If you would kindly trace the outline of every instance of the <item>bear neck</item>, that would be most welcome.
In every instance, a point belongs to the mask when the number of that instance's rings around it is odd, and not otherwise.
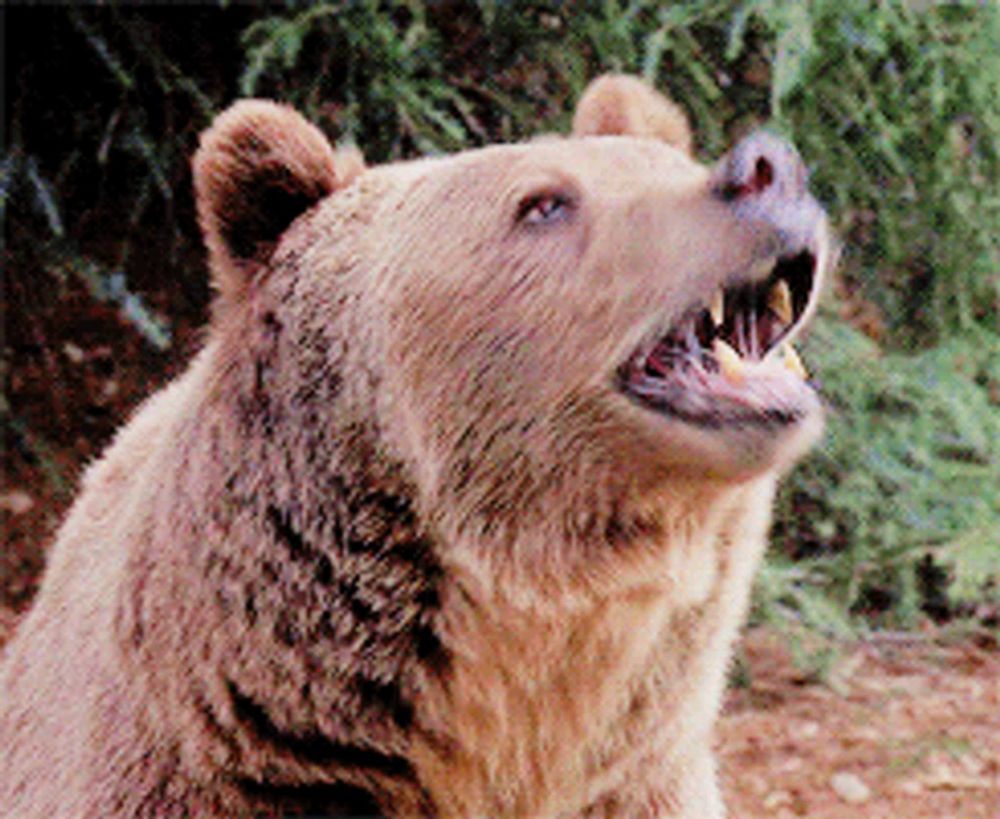
[[[618,553],[572,589],[543,577],[509,570],[504,581],[475,561],[445,562],[440,627],[451,661],[447,677],[422,680],[413,755],[421,780],[445,815],[528,815],[571,814],[599,808],[603,794],[626,788],[643,760],[673,746],[691,751],[687,760],[674,759],[657,774],[666,792],[682,793],[691,770],[710,763],[710,732],[724,686],[729,649],[745,613],[750,579],[764,548],[775,478],[767,476],[740,486],[716,487],[713,503],[699,516],[673,492],[660,510],[663,526],[647,543],[631,542],[631,555]]]

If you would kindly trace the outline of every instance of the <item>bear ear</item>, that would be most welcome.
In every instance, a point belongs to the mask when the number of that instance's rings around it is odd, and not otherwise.
[[[633,76],[607,74],[591,82],[579,102],[574,116],[572,132],[574,136],[607,135],[623,135],[662,140],[690,155],[692,151],[692,137],[687,117],[677,105],[645,82]]]
[[[199,222],[208,248],[215,286],[224,297],[238,296],[261,267],[266,264],[281,235],[297,217],[337,189],[345,186],[365,168],[358,151],[334,151],[325,135],[292,108],[263,100],[240,100],[220,115],[203,135],[193,161],[193,174]]]

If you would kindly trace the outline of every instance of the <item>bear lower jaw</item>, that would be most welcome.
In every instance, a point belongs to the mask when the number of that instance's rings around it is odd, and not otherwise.
[[[707,365],[688,355],[678,356],[665,371],[650,372],[650,368],[632,361],[619,375],[619,390],[634,403],[663,417],[710,430],[732,427],[753,427],[776,430],[801,423],[814,410],[816,395],[814,387],[791,369],[782,355],[774,354],[758,362],[740,361],[738,372],[724,369],[728,364],[720,364],[716,356],[707,359]]]

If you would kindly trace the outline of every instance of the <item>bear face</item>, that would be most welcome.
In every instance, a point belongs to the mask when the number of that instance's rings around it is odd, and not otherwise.
[[[608,527],[624,533],[649,531],[648,499],[667,487],[736,484],[787,468],[814,440],[821,426],[819,401],[799,371],[786,365],[785,346],[812,313],[829,255],[825,215],[806,190],[803,164],[785,144],[764,134],[751,137],[711,170],[691,158],[686,124],[672,105],[632,78],[604,78],[580,104],[573,136],[364,170],[356,154],[337,155],[301,121],[288,128],[286,110],[275,109],[270,123],[261,103],[239,103],[208,133],[196,163],[199,204],[216,271],[241,268],[242,288],[220,283],[221,305],[249,303],[229,334],[239,346],[258,332],[246,317],[274,313],[282,301],[296,305],[283,316],[288,354],[301,359],[305,350],[334,351],[344,359],[312,368],[324,378],[345,368],[368,372],[369,392],[351,378],[352,403],[323,414],[333,437],[340,418],[367,417],[378,430],[376,448],[411,475],[422,511],[449,543],[467,540],[504,562],[521,535],[562,545],[553,582],[567,575],[567,560],[587,573],[595,566],[585,544],[604,541]],[[315,207],[286,231],[266,225],[265,212],[282,224],[294,205]],[[523,569],[537,572],[539,555],[526,554]],[[294,371],[279,360],[272,367],[278,374]]]
[[[720,194],[719,177],[669,145],[626,137],[603,137],[488,150],[435,167],[407,189],[407,205],[387,220],[399,244],[386,272],[389,385],[397,404],[423,416],[391,427],[413,429],[410,447],[415,462],[441,464],[440,472],[463,471],[451,461],[485,414],[504,417],[511,433],[493,438],[491,452],[468,453],[466,459],[479,465],[538,448],[528,481],[545,483],[552,468],[573,470],[572,458],[613,464],[613,470],[655,480],[676,471],[737,480],[782,467],[800,454],[815,434],[819,408],[812,390],[774,355],[812,309],[826,251],[822,211],[803,194],[791,204],[806,223],[792,236],[767,213],[754,220]],[[721,373],[712,346],[717,336],[750,360],[740,374]],[[794,297],[792,311],[783,322],[768,307],[768,296],[779,284]],[[725,290],[720,327],[710,327],[709,302]],[[418,254],[412,249],[428,234],[440,238]],[[409,206],[427,215],[415,220]]]

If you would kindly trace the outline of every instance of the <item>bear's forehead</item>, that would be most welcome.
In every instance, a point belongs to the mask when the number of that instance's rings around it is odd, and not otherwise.
[[[467,202],[467,196],[478,191],[495,199],[497,194],[530,195],[550,189],[555,194],[564,186],[584,195],[617,197],[651,187],[681,191],[706,184],[710,170],[675,148],[655,140],[616,136],[580,138],[550,138],[528,143],[487,147],[450,156],[399,163],[374,171],[390,177],[398,191],[402,185],[412,195],[436,197],[443,205],[453,196]]]

